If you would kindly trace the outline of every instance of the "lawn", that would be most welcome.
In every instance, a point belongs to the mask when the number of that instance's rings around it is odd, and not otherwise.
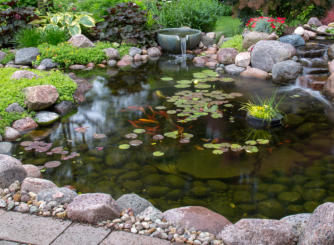
[[[217,20],[214,32],[222,33],[225,37],[231,37],[235,35],[240,34],[242,31],[240,19],[229,16],[222,16]]]

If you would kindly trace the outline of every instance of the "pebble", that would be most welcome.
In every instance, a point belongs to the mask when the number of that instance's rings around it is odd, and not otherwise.
[[[12,209],[16,206],[15,205],[14,201],[9,201],[7,207],[7,211],[13,210]]]
[[[31,206],[29,211],[31,214],[36,213],[39,211],[38,207],[36,206]]]
[[[136,228],[134,227],[131,228],[131,233],[135,233],[136,234],[138,232]]]
[[[7,205],[5,200],[1,199],[0,200],[0,208],[6,208]]]
[[[29,211],[29,206],[25,203],[21,203],[18,207],[18,211],[24,213],[30,212]]]

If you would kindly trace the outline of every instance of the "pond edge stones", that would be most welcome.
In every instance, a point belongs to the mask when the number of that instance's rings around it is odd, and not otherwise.
[[[6,188],[10,186],[15,180],[19,180],[20,182],[24,179],[26,178],[27,174],[26,170],[23,168],[22,163],[18,160],[10,156],[2,154],[0,154],[0,188]]]
[[[135,215],[136,215],[142,212],[148,208],[148,207],[153,206],[150,202],[143,198],[137,195],[137,194],[132,193],[130,194],[125,194],[116,200],[116,205],[122,210],[124,210],[130,208],[132,209]]]

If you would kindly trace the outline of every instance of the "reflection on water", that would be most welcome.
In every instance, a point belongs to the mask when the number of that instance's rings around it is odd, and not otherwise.
[[[179,66],[164,65],[162,59],[160,63],[147,65],[137,70],[122,71],[112,77],[106,72],[96,77],[93,73],[84,75],[93,82],[93,89],[88,93],[86,102],[79,107],[76,113],[63,119],[60,124],[46,135],[45,141],[54,143],[54,146],[63,146],[70,151],[80,153],[80,157],[63,162],[59,168],[46,170],[44,175],[60,185],[73,185],[81,192],[107,192],[116,198],[125,193],[134,192],[150,200],[155,205],[163,210],[184,205],[198,205],[205,206],[218,212],[233,220],[243,217],[261,217],[278,218],[288,214],[300,212],[311,212],[318,204],[329,200],[334,201],[334,142],[333,111],[317,100],[302,93],[285,91],[286,98],[281,107],[286,114],[288,122],[284,127],[267,130],[255,130],[246,125],[244,118],[244,113],[238,109],[241,101],[245,101],[256,93],[260,96],[270,95],[277,87],[269,81],[262,81],[239,79],[233,84],[215,83],[215,89],[243,93],[244,97],[231,101],[234,107],[224,112],[224,119],[213,119],[207,116],[185,125],[187,132],[196,135],[190,144],[180,144],[171,138],[155,145],[150,143],[152,135],[146,134],[139,136],[145,143],[141,146],[124,151],[118,149],[118,145],[128,142],[123,136],[135,129],[129,122],[148,116],[141,110],[126,109],[132,107],[165,105],[170,109],[174,107],[164,99],[178,91],[173,86],[176,82],[160,81],[160,77],[171,76],[174,80],[191,79],[194,72],[199,72],[199,68],[190,67],[183,69]],[[206,140],[216,139],[243,144],[246,140],[258,138],[271,139],[271,144],[260,148],[259,154],[252,154],[229,152],[222,155],[215,155],[202,147]],[[60,157],[33,153],[25,153],[20,156],[24,163],[41,164]],[[159,118],[159,129],[154,133],[161,133],[172,130],[174,126],[170,121]],[[157,149],[166,153],[163,158],[154,158],[151,153]],[[94,139],[94,133],[107,135],[105,139]],[[87,127],[86,133],[79,133],[74,130],[79,127]],[[229,121],[230,115],[234,117],[234,124]],[[17,146],[17,153],[23,150]]]

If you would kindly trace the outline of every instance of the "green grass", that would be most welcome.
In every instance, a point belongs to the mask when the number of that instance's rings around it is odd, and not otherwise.
[[[59,71],[50,71],[50,72],[34,70],[30,70],[39,76],[39,78],[33,79],[28,79],[12,80],[11,77],[14,72],[19,69],[13,68],[0,68],[0,88],[1,86],[0,95],[0,133],[3,133],[4,127],[10,126],[13,121],[23,118],[29,115],[33,115],[33,112],[15,113],[7,113],[5,110],[9,105],[16,102],[25,108],[24,100],[24,96],[22,91],[25,87],[41,85],[52,85],[56,87],[59,94],[58,102],[65,100],[73,101],[73,95],[75,91],[77,86],[75,82],[65,75]]]
[[[223,17],[219,17],[216,23],[216,25],[213,31],[219,33],[223,34],[226,37],[231,37],[242,33],[241,23],[239,19],[238,18],[234,18],[230,16],[221,16]]]

